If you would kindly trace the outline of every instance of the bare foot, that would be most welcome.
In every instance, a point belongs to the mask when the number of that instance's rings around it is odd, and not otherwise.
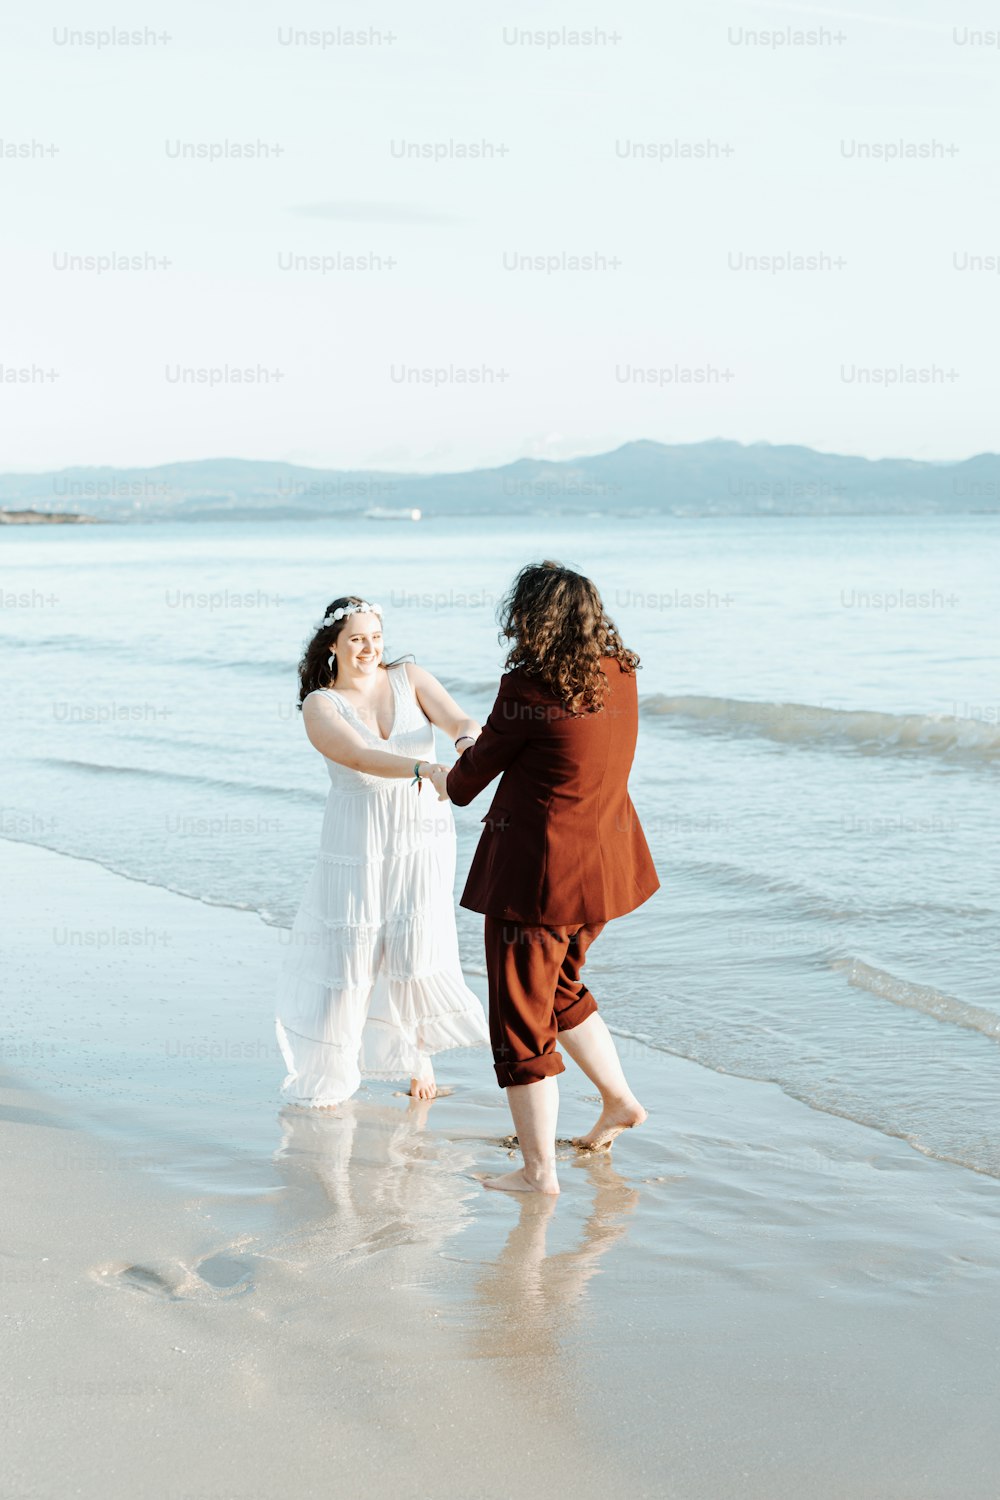
[[[416,1099],[430,1100],[437,1096],[437,1086],[432,1071],[428,1065],[428,1076],[420,1078],[411,1077],[410,1084],[410,1096]]]
[[[517,1192],[537,1192],[549,1195],[558,1195],[561,1191],[554,1172],[545,1172],[535,1177],[528,1179],[524,1167],[508,1173],[480,1179],[484,1187]]]
[[[607,1150],[619,1134],[624,1130],[643,1123],[647,1118],[647,1112],[633,1095],[626,1099],[604,1104],[600,1117],[591,1131],[584,1135],[572,1138],[572,1144],[581,1150]]]

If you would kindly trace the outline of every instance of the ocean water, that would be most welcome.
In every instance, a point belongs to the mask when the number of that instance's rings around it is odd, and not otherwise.
[[[631,787],[663,887],[641,910],[609,926],[588,959],[588,981],[612,1027],[641,1044],[684,1055],[714,1069],[772,1081],[804,1102],[909,1141],[917,1150],[1000,1177],[996,1079],[1000,1028],[1000,682],[996,673],[998,517],[628,518],[545,514],[461,521],[164,524],[63,529],[3,528],[0,627],[6,689],[0,731],[3,777],[0,835],[95,861],[124,875],[210,902],[257,910],[269,924],[288,926],[315,852],[328,778],[295,710],[295,662],[329,598],[355,590],[384,605],[387,656],[413,652],[477,718],[486,717],[502,667],[494,609],[521,563],[552,556],[594,576],[627,643],[640,653],[641,732]],[[460,890],[488,801],[456,810]],[[481,918],[458,909],[459,941],[467,969],[482,973]],[[86,943],[69,918],[59,941]]]

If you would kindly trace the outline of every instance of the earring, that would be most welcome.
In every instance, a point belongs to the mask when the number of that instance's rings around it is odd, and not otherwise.
[[[332,674],[335,670],[335,659],[336,661],[335,653],[331,653],[328,657],[328,669]]]

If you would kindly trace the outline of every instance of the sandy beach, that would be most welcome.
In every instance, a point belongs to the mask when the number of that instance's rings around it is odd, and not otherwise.
[[[5,1229],[0,1260],[7,1354],[2,1366],[5,1417],[0,1496],[259,1500],[282,1493],[353,1500],[393,1490],[457,1500],[620,1494],[688,1500],[809,1495],[820,1500],[986,1500],[997,1492],[997,1347],[1000,1330],[1000,1189],[994,1178],[922,1156],[904,1142],[790,1099],[775,1086],[721,1074],[623,1036],[620,1049],[650,1120],[601,1156],[578,1155],[567,1141],[597,1115],[589,1084],[567,1059],[559,1127],[561,1197],[552,1201],[485,1191],[472,1175],[510,1165],[509,1114],[485,1052],[460,1051],[436,1060],[441,1098],[418,1104],[394,1084],[370,1085],[334,1114],[283,1107],[271,998],[282,933],[252,913],[208,905],[45,850],[4,841],[5,1013],[0,1121]],[[598,995],[606,1019],[615,1027],[615,995]]]

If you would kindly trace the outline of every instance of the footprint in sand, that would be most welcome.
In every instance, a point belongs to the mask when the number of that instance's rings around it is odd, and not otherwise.
[[[92,1273],[96,1279],[107,1285],[119,1285],[140,1293],[169,1300],[190,1300],[199,1296],[239,1296],[254,1290],[252,1263],[218,1253],[199,1263],[193,1273],[184,1267],[164,1273],[152,1267],[135,1264],[112,1264],[96,1268]]]
[[[233,1295],[245,1294],[254,1290],[253,1275],[253,1266],[248,1262],[229,1256],[219,1254],[207,1258],[199,1263],[196,1268],[198,1274],[204,1282],[218,1291]]]
[[[108,1266],[96,1269],[95,1276],[109,1285],[113,1281],[135,1291],[172,1300],[178,1300],[181,1295],[179,1289],[182,1284],[182,1279],[171,1280],[151,1267],[132,1264],[123,1266]]]

